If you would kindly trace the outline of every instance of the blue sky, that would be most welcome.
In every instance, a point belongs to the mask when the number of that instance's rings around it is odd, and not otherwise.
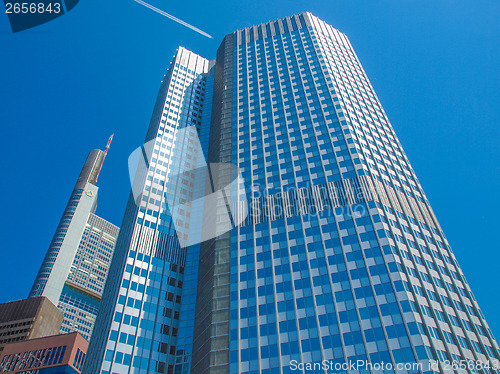
[[[116,134],[99,180],[98,214],[120,226],[129,191],[127,157],[144,139],[160,82],[177,47],[181,45],[207,58],[213,59],[223,36],[237,29],[308,10],[348,35],[395,129],[495,335],[500,338],[500,306],[498,268],[500,253],[498,240],[500,203],[498,195],[500,150],[499,102],[500,94],[498,64],[500,57],[500,3],[496,1],[409,1],[325,0],[180,1],[150,0],[152,4],[208,32],[215,39],[208,39],[153,12],[130,0],[81,0],[78,6],[61,18],[27,31],[12,35],[5,13],[0,15],[0,119],[2,139],[0,171],[4,213],[1,218],[0,302],[26,297],[34,279],[87,153],[94,148],[103,149],[110,133]]]

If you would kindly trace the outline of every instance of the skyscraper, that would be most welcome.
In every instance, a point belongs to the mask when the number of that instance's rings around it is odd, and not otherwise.
[[[285,373],[310,369],[316,372],[449,372],[456,371],[492,372],[500,356],[497,345],[395,133],[346,36],[308,12],[233,32],[225,37],[214,61],[210,62],[180,47],[162,83],[142,153],[146,159],[137,170],[105,292],[105,306],[99,316],[83,373]],[[210,193],[222,189],[240,173],[244,182],[225,192],[216,209],[206,209],[213,219],[202,226],[234,224],[232,229],[199,244],[184,245],[195,211],[179,215],[171,203],[189,205],[200,183],[189,183],[194,174],[178,168],[185,162],[193,165],[201,153],[208,162],[235,165],[238,170],[221,168],[204,179]],[[241,221],[242,211],[227,213],[234,203],[246,202],[249,214]],[[178,142],[187,143],[191,144],[190,152],[179,152]],[[179,130],[194,127],[193,132],[179,137]]]
[[[119,228],[95,214],[98,189],[96,185],[98,176],[100,171],[112,138],[111,137],[105,151],[97,149],[90,152],[83,167],[53,238],[31,290],[29,297],[45,296],[55,304],[64,313],[64,317],[61,329],[61,333],[78,332],[89,340],[99,307],[101,297],[119,230]]]

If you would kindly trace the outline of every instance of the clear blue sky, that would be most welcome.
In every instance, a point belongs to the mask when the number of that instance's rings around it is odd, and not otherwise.
[[[500,247],[497,237],[499,230],[500,94],[498,64],[500,60],[500,3],[495,0],[440,1],[276,0],[229,1],[225,0],[181,1],[151,0],[152,4],[198,27],[215,37],[210,40],[145,8],[131,0],[82,0],[71,12],[49,23],[28,31],[12,34],[5,14],[0,14],[0,56],[1,192],[3,199],[1,221],[0,302],[26,297],[34,279],[87,153],[94,148],[103,148],[110,133],[116,135],[100,177],[98,214],[120,226],[129,190],[127,157],[144,139],[161,79],[177,47],[181,45],[212,60],[223,36],[237,29],[308,10],[348,35],[397,133],[496,337],[500,339],[500,300],[499,281]]]

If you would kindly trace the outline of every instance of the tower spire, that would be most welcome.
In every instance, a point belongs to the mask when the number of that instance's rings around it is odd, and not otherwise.
[[[112,134],[109,138],[107,144],[103,153],[103,157],[101,162],[100,165],[99,170],[96,177],[96,183],[98,178],[98,177],[102,168],[102,166],[103,164],[109,149],[114,136],[114,134]]]

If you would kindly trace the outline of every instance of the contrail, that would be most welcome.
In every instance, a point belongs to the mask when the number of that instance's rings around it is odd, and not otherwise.
[[[185,26],[205,36],[212,39],[213,37],[207,33],[175,17],[151,5],[141,0],[133,0],[138,3],[143,5],[168,18]]]

